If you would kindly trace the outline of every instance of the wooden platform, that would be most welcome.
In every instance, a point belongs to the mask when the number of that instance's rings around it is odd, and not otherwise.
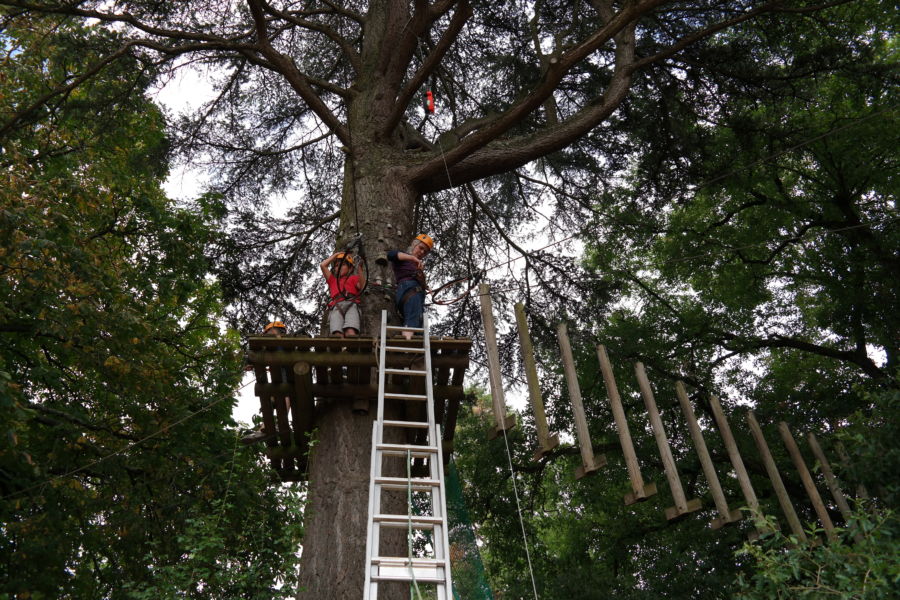
[[[265,452],[279,478],[284,481],[305,481],[310,436],[315,426],[315,405],[326,398],[351,399],[353,410],[361,413],[375,410],[377,394],[377,339],[364,337],[355,338],[254,336],[249,338],[248,361],[256,375],[255,394],[259,397],[265,430],[277,432],[275,438],[266,442]],[[435,414],[443,432],[444,461],[448,460],[453,448],[453,439],[459,405],[464,396],[463,381],[469,362],[471,339],[431,337]],[[391,375],[386,382],[387,392],[416,393],[410,386],[410,376]],[[398,356],[388,358],[388,367],[401,368],[410,366],[410,358]],[[421,345],[421,341],[408,342],[402,338],[391,338],[391,346]]]

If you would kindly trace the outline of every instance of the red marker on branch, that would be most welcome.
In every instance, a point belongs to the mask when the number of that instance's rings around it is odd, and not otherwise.
[[[426,108],[428,112],[433,114],[435,111],[434,97],[432,91],[428,90],[426,93]]]

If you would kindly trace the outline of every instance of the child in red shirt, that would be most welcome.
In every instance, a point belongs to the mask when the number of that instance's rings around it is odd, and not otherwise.
[[[361,265],[356,266],[355,273],[351,274],[353,267],[353,260],[351,256],[342,252],[336,252],[320,264],[321,271],[327,282],[331,298],[328,305],[330,309],[329,322],[331,335],[338,337],[350,337],[357,336],[360,330],[361,318],[359,307],[361,291],[365,284],[365,280],[362,274]]]

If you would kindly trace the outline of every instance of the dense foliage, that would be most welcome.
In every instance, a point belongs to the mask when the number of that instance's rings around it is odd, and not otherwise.
[[[204,248],[215,235],[216,203],[208,198],[192,207],[175,206],[159,189],[167,170],[167,145],[160,111],[142,95],[153,73],[136,61],[121,62],[0,136],[0,435],[0,593],[18,598],[44,598],[277,597],[279,581],[291,581],[300,522],[298,493],[269,488],[268,476],[254,455],[239,447],[230,413],[241,369],[236,335],[221,330],[222,306],[216,284],[208,278]],[[73,24],[31,19],[3,29],[0,113],[6,119],[44,94],[48,88],[117,42],[112,35]]]
[[[635,120],[622,124],[635,151],[624,181],[597,196],[588,245],[586,285],[600,291],[577,308],[561,303],[558,312],[533,312],[531,325],[545,369],[542,382],[554,430],[575,431],[561,376],[554,327],[559,318],[569,319],[595,453],[605,453],[610,465],[586,480],[573,480],[580,459],[576,446],[562,447],[535,464],[529,457],[536,438],[528,417],[510,438],[540,598],[656,598],[797,597],[801,592],[816,597],[837,590],[845,597],[888,597],[896,588],[896,406],[900,299],[898,222],[895,16],[877,3],[856,3],[835,9],[828,20],[805,23],[803,37],[793,35],[792,24],[775,18],[735,28],[720,40],[690,48],[677,78],[657,69],[637,83],[624,108]],[[817,519],[774,425],[783,420],[791,426],[811,468],[817,463],[802,438],[816,432],[851,497],[861,481],[876,499],[861,505],[852,522],[844,523],[819,474],[815,475],[835,521],[847,526],[842,543],[791,550],[783,546],[790,534],[744,417],[746,406],[753,406],[803,524]],[[496,589],[513,597],[530,597],[530,583],[502,440],[484,448],[484,427],[469,422],[459,441],[461,471],[471,479],[467,497],[481,522],[485,561]],[[784,532],[740,552],[751,523],[712,532],[707,524],[716,514],[672,387],[675,380],[685,381],[732,508],[746,505],[711,416],[709,394],[721,397],[765,514],[780,520]],[[706,508],[677,523],[666,523],[661,510],[673,504],[631,367],[636,360],[646,364],[688,498],[699,497]],[[656,482],[660,493],[644,504],[625,507],[621,497],[630,490],[594,348],[597,342],[608,346],[646,480]],[[765,38],[767,58],[733,52]],[[622,299],[610,310],[605,306],[610,289]],[[840,463],[839,438],[850,455],[850,463]]]

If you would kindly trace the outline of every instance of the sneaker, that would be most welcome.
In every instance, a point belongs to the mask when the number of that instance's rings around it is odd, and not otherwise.
[[[257,430],[246,435],[241,438],[241,443],[247,445],[251,445],[257,443],[271,440],[275,438],[274,434],[269,434],[264,430]]]

